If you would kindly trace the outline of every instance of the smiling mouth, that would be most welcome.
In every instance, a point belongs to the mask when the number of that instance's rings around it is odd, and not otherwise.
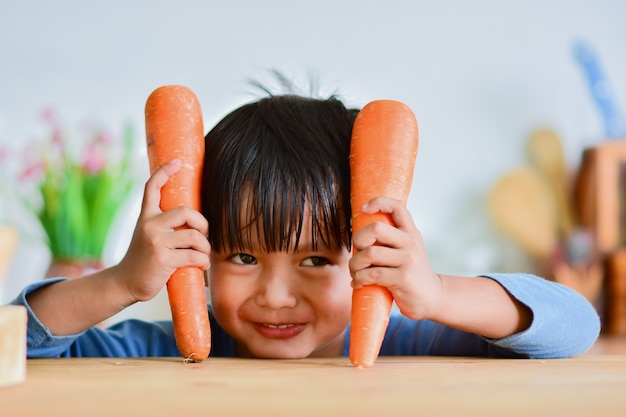
[[[302,332],[306,328],[305,324],[301,323],[288,323],[284,324],[262,323],[254,323],[254,327],[259,333],[265,337],[273,339],[288,339],[296,336]]]
[[[290,327],[296,325],[294,324],[282,324],[278,325],[270,324],[262,324],[270,328],[275,328],[282,329]]]

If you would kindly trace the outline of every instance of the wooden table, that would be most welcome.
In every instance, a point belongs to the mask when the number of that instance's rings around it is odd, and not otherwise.
[[[0,416],[32,416],[170,416],[174,417],[243,415],[248,416],[375,416],[379,417],[412,416],[525,416],[538,415],[561,416],[626,416],[626,355],[596,354],[592,352],[579,358],[552,360],[507,360],[437,357],[408,357],[380,358],[373,368],[357,370],[346,358],[290,360],[211,359],[199,364],[186,364],[177,358],[127,359],[40,359],[27,361],[27,383],[0,390]]]

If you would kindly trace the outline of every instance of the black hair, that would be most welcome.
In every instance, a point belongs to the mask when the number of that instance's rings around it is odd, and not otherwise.
[[[219,122],[206,136],[202,195],[202,212],[209,222],[209,240],[215,252],[242,251],[251,247],[254,236],[258,236],[262,250],[269,252],[296,250],[302,233],[304,216],[310,214],[312,221],[311,241],[314,249],[321,243],[328,247],[351,247],[350,225],[349,154],[351,131],[358,110],[348,110],[338,98],[317,99],[292,95],[280,95],[263,98],[236,109]]]

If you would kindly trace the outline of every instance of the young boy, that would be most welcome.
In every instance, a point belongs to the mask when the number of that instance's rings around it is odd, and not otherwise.
[[[159,210],[160,189],[181,165],[175,160],[159,168],[146,184],[143,205],[127,254],[119,264],[78,280],[51,279],[27,287],[14,303],[28,306],[28,357],[90,356],[178,356],[171,322],[125,321],[105,330],[94,326],[133,303],[153,299],[177,267],[196,265],[207,270],[211,299],[212,355],[269,358],[333,357],[348,354],[351,289],[370,284],[385,285],[393,294],[396,304],[380,355],[474,355],[496,357],[558,358],[582,354],[596,341],[600,327],[597,313],[584,298],[566,287],[528,274],[491,274],[479,277],[460,277],[435,274],[430,265],[422,238],[406,208],[398,201],[381,196],[365,204],[364,211],[390,213],[397,227],[374,224],[351,237],[348,157],[352,126],[357,111],[346,109],[337,98],[322,100],[287,95],[267,97],[231,112],[207,134],[201,214],[183,206],[164,213]],[[351,258],[351,244],[360,250]],[[192,229],[172,231],[185,224]]]

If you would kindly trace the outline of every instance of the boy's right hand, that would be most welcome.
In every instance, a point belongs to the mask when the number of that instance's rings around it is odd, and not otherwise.
[[[211,249],[208,240],[208,222],[201,213],[189,207],[181,206],[164,212],[160,209],[161,189],[172,175],[180,169],[180,160],[174,160],[158,168],[146,183],[141,211],[126,255],[117,266],[118,276],[126,287],[133,302],[150,300],[157,295],[177,268],[188,266],[196,266],[207,270],[210,265],[209,257]]]

